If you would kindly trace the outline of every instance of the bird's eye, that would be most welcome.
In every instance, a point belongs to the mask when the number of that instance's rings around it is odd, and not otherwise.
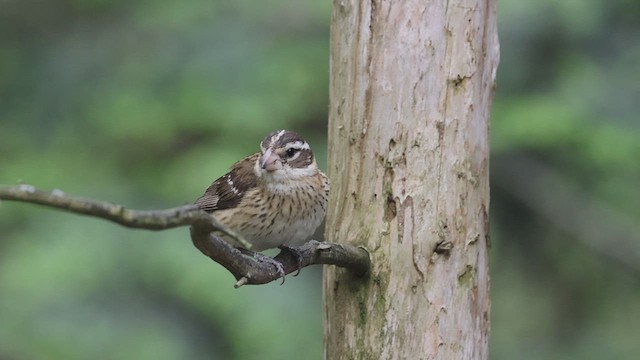
[[[288,158],[292,158],[300,149],[294,148],[290,148],[286,150],[286,155]]]

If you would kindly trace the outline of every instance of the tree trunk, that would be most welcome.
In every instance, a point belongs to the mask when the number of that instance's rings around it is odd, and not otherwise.
[[[372,272],[367,279],[354,278],[346,270],[325,266],[324,288],[325,308],[325,359],[487,359],[488,353],[489,317],[488,227],[489,191],[488,163],[489,149],[488,133],[490,109],[499,55],[494,1],[460,0],[439,1],[411,0],[370,1],[334,0],[331,30],[331,69],[329,135],[329,173],[332,185],[326,230],[327,238],[333,241],[364,246],[371,252]]]

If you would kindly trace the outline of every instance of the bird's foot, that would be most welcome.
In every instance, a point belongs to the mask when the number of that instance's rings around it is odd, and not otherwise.
[[[297,264],[297,270],[295,274],[292,276],[298,276],[303,266],[302,265],[302,255],[300,251],[298,249],[283,245],[281,245],[278,247],[281,251],[282,252],[286,252],[290,254],[296,258]]]
[[[269,256],[265,255],[261,253],[243,249],[240,250],[244,253],[251,256],[255,259],[260,262],[265,262],[270,264],[274,266],[278,275],[277,279],[282,278],[281,286],[285,281],[285,272],[282,264],[278,261]]]

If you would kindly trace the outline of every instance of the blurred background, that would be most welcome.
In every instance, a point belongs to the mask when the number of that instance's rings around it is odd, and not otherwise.
[[[234,161],[256,150],[260,139],[272,129],[289,128],[305,134],[325,169],[330,1],[210,1],[0,0],[0,184],[28,183],[44,189],[59,188],[75,195],[107,200],[140,209],[173,207],[192,201]],[[634,0],[498,1],[501,54],[497,93],[493,108],[491,176],[492,186],[492,313],[491,359],[631,359],[640,353],[640,70],[640,2]],[[234,290],[231,276],[192,247],[186,228],[163,232],[131,231],[106,222],[6,201],[0,205],[0,359],[322,359],[321,269],[306,267],[298,278],[289,278],[285,286],[271,285]]]

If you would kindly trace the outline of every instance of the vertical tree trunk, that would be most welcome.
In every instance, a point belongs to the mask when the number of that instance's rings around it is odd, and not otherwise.
[[[488,138],[489,115],[499,54],[494,0],[392,0],[386,1],[334,0],[331,30],[331,70],[329,136],[329,170],[332,186],[326,230],[329,240],[365,246],[371,253],[373,268],[369,279],[356,279],[337,267],[325,267],[324,287],[325,311],[325,359],[487,359],[488,353],[489,316],[488,235],[489,181],[488,174],[489,143]]]

